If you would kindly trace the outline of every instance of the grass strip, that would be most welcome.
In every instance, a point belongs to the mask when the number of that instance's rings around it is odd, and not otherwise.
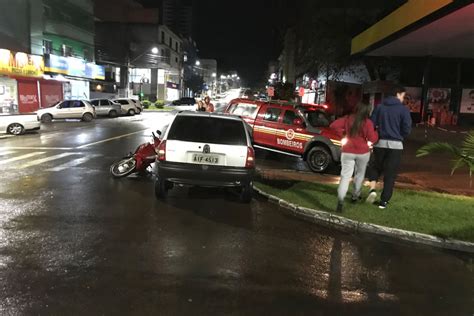
[[[295,204],[305,207],[330,212],[358,221],[411,231],[428,234],[444,238],[448,238],[474,242],[474,198],[472,197],[444,194],[431,192],[407,190],[395,190],[393,197],[386,209],[382,210],[375,205],[371,205],[364,202],[359,202],[355,204],[350,203],[350,192],[344,204],[344,209],[342,213],[335,213],[337,201],[337,185],[293,181],[261,180],[255,185],[268,193]],[[364,199],[368,195],[368,191],[365,187],[362,195]]]

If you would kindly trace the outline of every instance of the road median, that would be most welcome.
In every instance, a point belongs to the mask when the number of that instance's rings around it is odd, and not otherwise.
[[[374,234],[382,237],[465,252],[474,253],[474,198],[437,193],[408,190],[397,190],[388,209],[380,210],[376,206],[360,202],[356,204],[346,203],[344,211],[340,213],[335,213],[337,185],[324,184],[295,181],[268,180],[260,179],[255,185],[255,190],[270,201],[279,205],[291,214],[302,219],[325,226],[348,232],[358,232]]]

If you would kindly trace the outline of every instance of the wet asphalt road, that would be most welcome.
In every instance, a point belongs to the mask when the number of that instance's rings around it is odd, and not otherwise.
[[[162,203],[153,196],[153,178],[133,176],[117,180],[109,176],[108,167],[115,160],[147,139],[150,131],[164,125],[170,116],[154,113],[131,118],[103,119],[90,123],[74,122],[56,122],[43,128],[42,132],[0,140],[0,315],[9,315],[326,315],[474,315],[474,265],[471,257],[456,253],[379,241],[369,236],[356,236],[332,231],[286,216],[274,205],[257,198],[249,205],[239,204],[237,195],[231,191],[193,188],[178,188]],[[263,161],[266,155],[260,155],[259,163],[286,167],[282,164]]]

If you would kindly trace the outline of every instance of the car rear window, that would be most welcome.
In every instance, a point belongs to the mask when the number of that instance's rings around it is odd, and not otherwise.
[[[245,145],[247,144],[245,131],[243,123],[241,121],[208,117],[190,116],[178,116],[174,121],[169,132],[168,137],[169,140],[176,140],[193,142],[208,143],[231,145]]]

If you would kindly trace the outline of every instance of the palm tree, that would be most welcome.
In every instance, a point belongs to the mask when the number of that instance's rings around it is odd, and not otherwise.
[[[469,171],[470,183],[470,187],[472,187],[472,175],[474,171],[474,130],[468,133],[465,139],[460,147],[454,146],[450,144],[437,142],[429,143],[423,146],[417,151],[416,156],[421,157],[436,152],[446,152],[450,153],[454,157],[451,174],[454,174],[455,171],[461,167],[464,166],[468,167]]]

